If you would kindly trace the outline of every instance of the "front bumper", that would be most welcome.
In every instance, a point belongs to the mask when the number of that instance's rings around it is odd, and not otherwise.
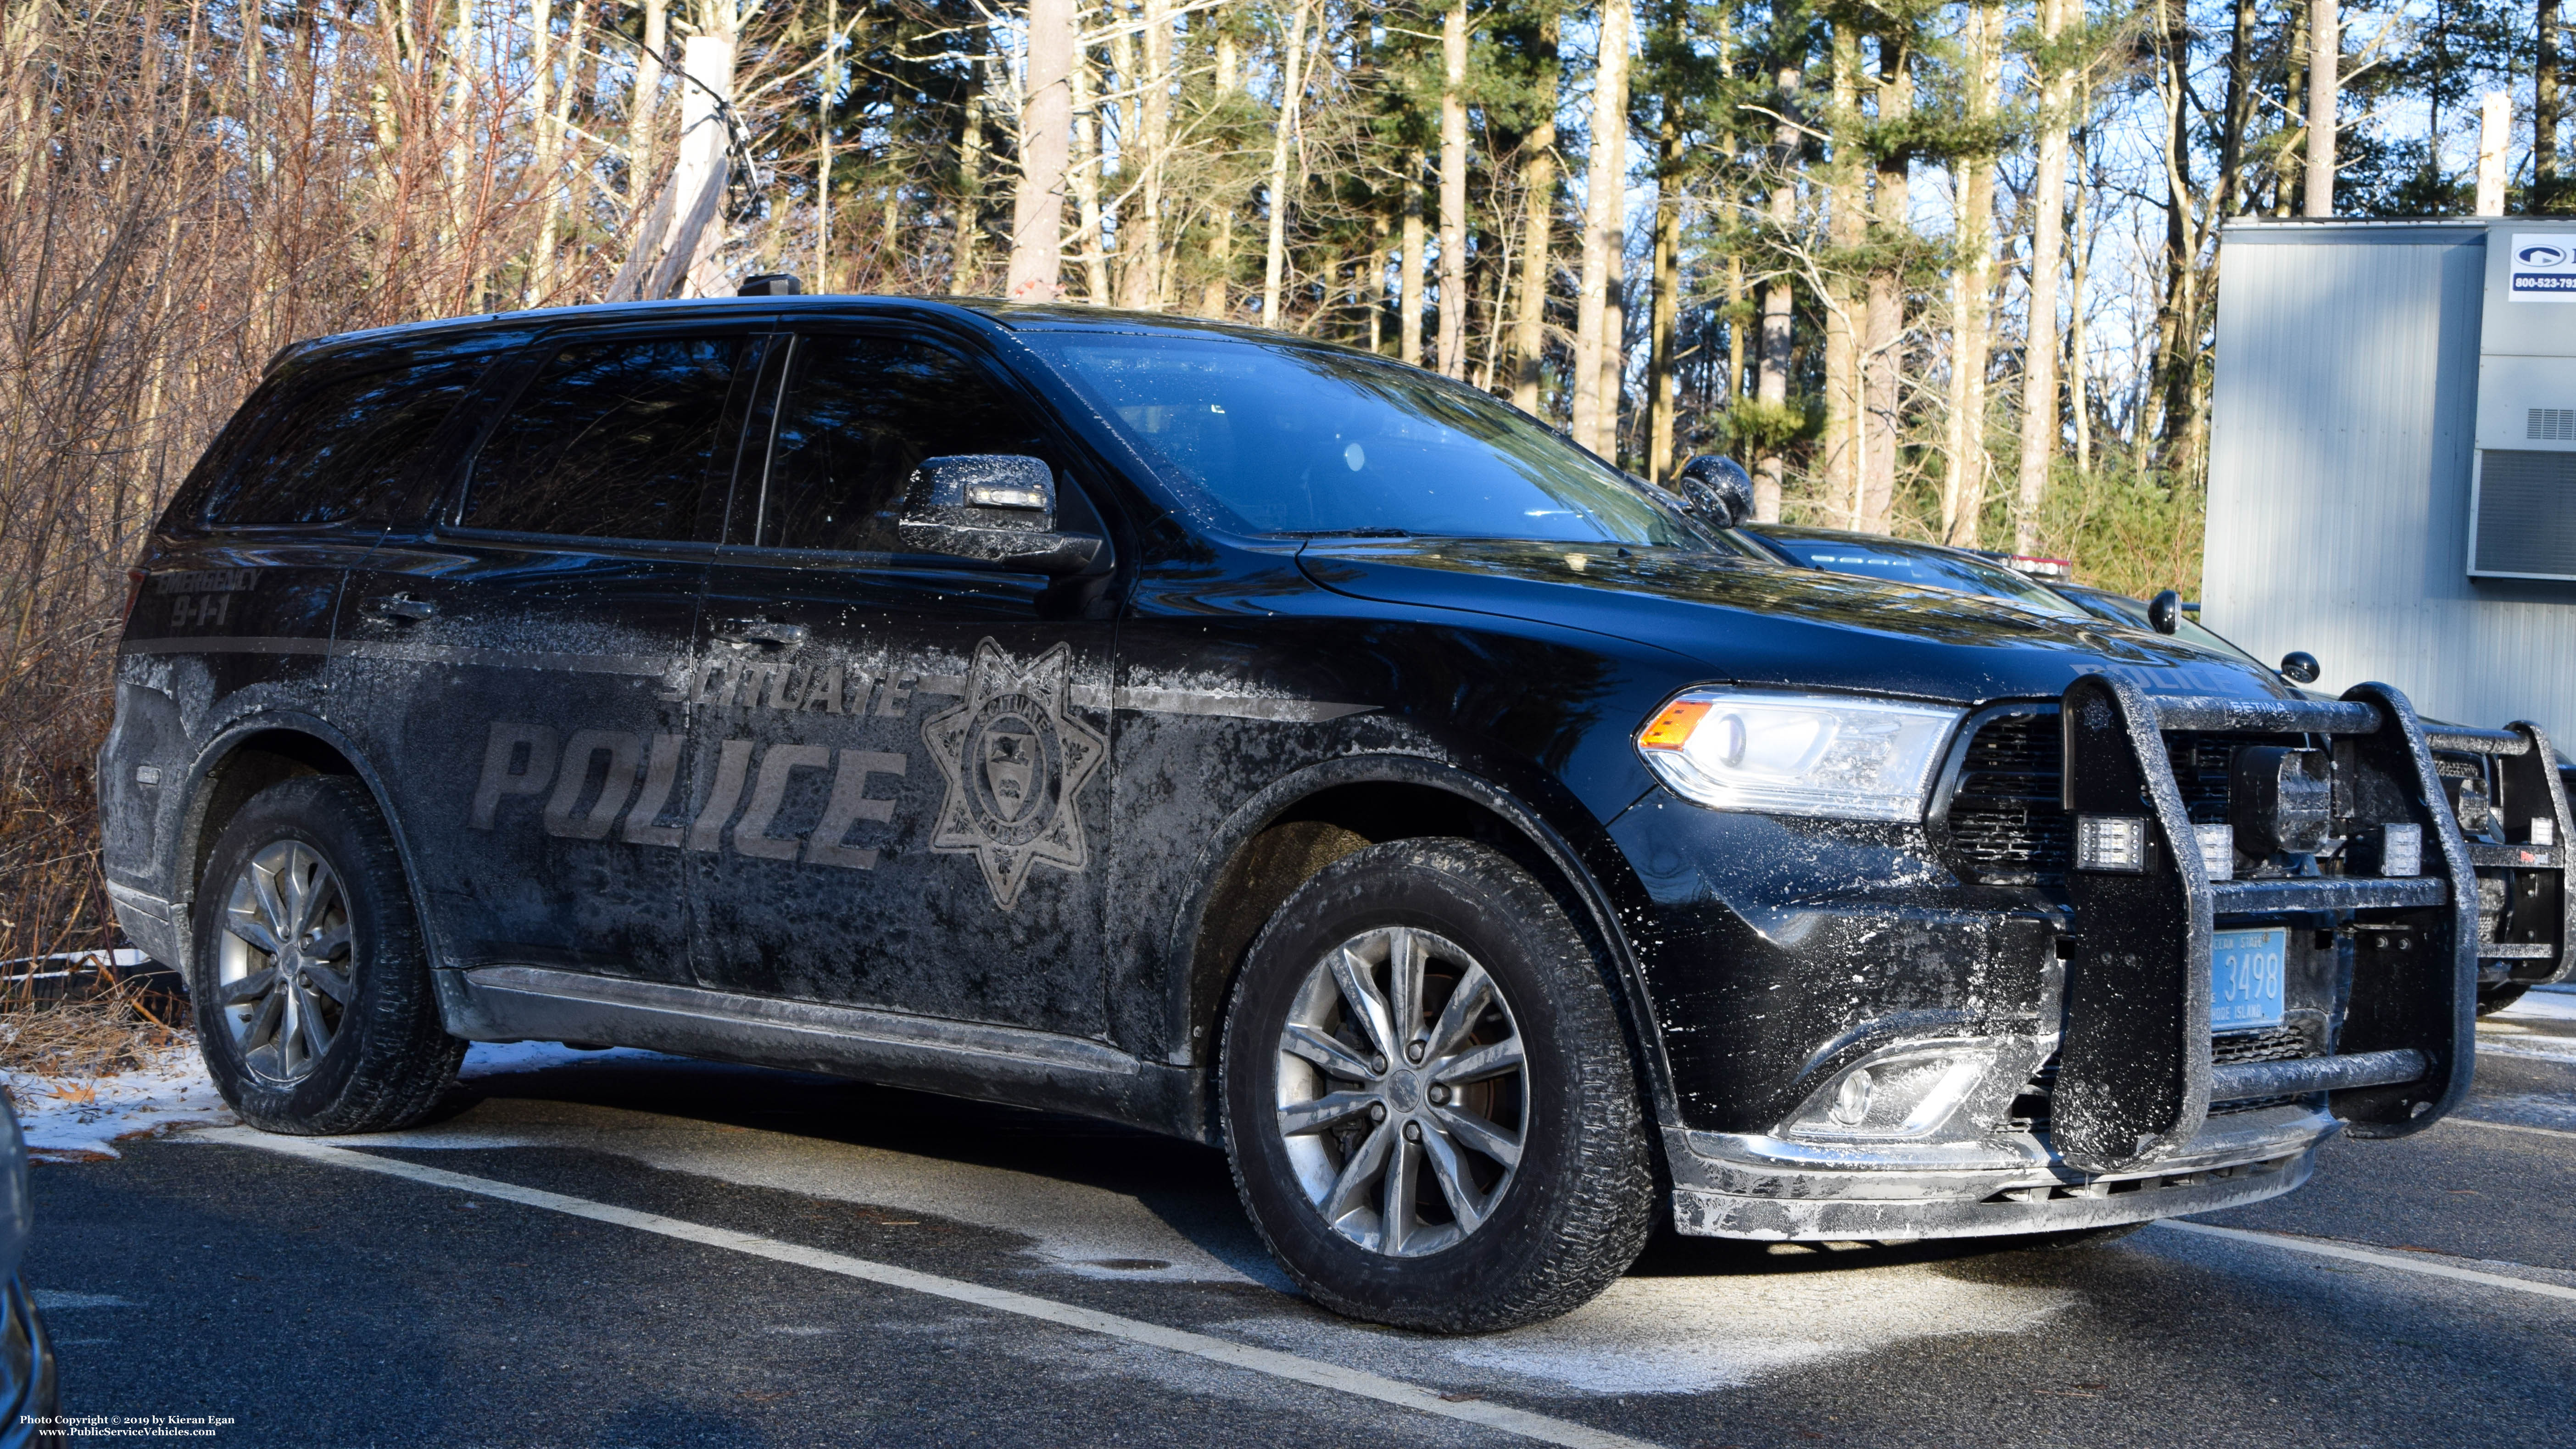
[[[2053,1232],[2124,1224],[2244,1205],[2288,1192],[2308,1180],[2317,1148],[2341,1129],[2333,1116],[2305,1105],[2285,1105],[2217,1116],[2183,1150],[2145,1170],[2094,1175],[2069,1169],[2030,1133],[2000,1135],[1982,1142],[1862,1152],[1754,1135],[1674,1131],[1667,1137],[1675,1227],[1683,1234],[1774,1241],[1897,1240]]]

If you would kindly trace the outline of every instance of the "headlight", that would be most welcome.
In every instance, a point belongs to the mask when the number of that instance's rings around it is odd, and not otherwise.
[[[1689,690],[1666,705],[1637,736],[1640,752],[1666,785],[1691,800],[1713,807],[1771,813],[1881,820],[1918,820],[1939,753],[1964,711],[1946,707],[1847,696],[1710,689]]]

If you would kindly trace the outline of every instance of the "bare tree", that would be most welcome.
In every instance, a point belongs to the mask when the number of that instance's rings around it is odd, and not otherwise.
[[[1014,195],[1013,234],[1005,291],[1012,299],[1051,300],[1059,294],[1062,265],[1062,216],[1070,158],[1073,101],[1071,82],[1077,47],[1075,0],[1029,0],[1026,69],[1019,133],[1021,168]]]

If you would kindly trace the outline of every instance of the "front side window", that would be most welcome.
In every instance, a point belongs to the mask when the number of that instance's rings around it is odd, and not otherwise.
[[[281,398],[272,418],[258,420],[226,440],[232,452],[216,462],[205,498],[205,521],[223,527],[320,525],[357,517],[381,517],[403,485],[414,458],[477,380],[485,362],[481,358],[454,358],[330,379]]]
[[[698,537],[700,512],[724,427],[730,384],[749,339],[738,337],[617,338],[563,345],[543,365],[484,444],[473,469],[461,522],[472,528],[649,541],[683,541]]]
[[[794,342],[772,431],[766,482],[750,532],[755,546],[885,553],[902,551],[896,526],[907,482],[924,458],[968,454],[1043,454],[1049,452],[1028,412],[962,359],[920,343],[877,335],[801,335]]]
[[[1494,397],[1411,368],[1324,348],[1209,338],[1032,332],[1024,340],[1050,361],[1164,473],[1217,509],[1223,522],[1239,531],[1298,535],[1373,534],[1711,548],[1719,546],[1678,508]]]

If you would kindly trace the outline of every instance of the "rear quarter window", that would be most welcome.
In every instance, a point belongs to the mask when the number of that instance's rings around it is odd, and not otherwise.
[[[353,519],[386,520],[398,508],[419,453],[480,378],[485,358],[450,358],[328,377],[260,392],[219,439],[191,483],[190,518],[215,527],[316,526]]]

